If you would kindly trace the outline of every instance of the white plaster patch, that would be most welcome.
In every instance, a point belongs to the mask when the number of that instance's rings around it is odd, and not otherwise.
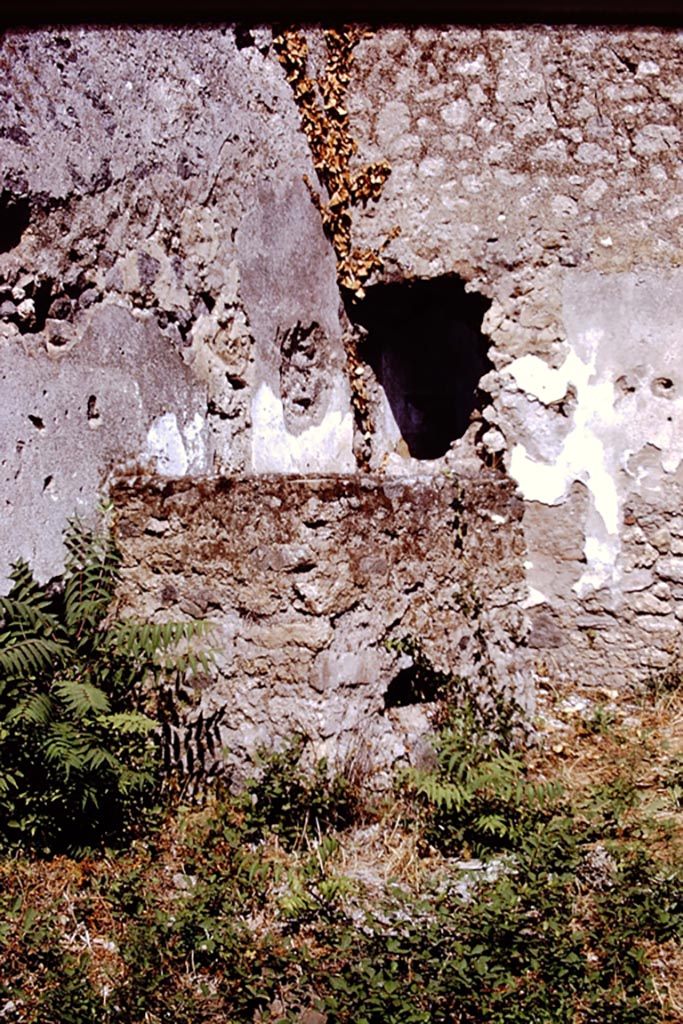
[[[584,551],[588,568],[573,588],[581,597],[592,589],[597,589],[613,579],[615,559],[615,546],[610,536],[609,541],[602,541],[596,536],[586,536]]]
[[[526,598],[522,603],[523,608],[528,609],[547,602],[548,600],[547,596],[537,589],[530,586],[528,588],[528,593]]]
[[[529,456],[523,444],[517,444],[513,449],[510,456],[509,469],[510,473],[517,483],[526,500],[537,501],[550,505],[556,504],[565,498],[567,489],[566,473],[561,465],[551,465],[539,463]]]
[[[559,369],[553,369],[545,361],[534,355],[526,355],[517,359],[506,368],[505,372],[512,376],[521,390],[547,404],[559,401],[566,395],[569,383],[575,383],[572,379],[577,368],[574,364],[577,355],[572,351]]]
[[[677,472],[683,458],[683,354],[679,339],[683,305],[680,275],[643,272],[622,275],[570,274],[566,288],[564,313],[569,352],[563,364],[555,370],[537,356],[524,355],[505,369],[520,394],[518,412],[529,424],[529,432],[511,449],[509,469],[526,499],[553,505],[565,501],[575,480],[587,486],[589,502],[584,529],[586,568],[573,588],[580,594],[618,581],[622,509],[629,493],[646,485],[651,490],[666,487],[666,475]],[[569,395],[563,411],[537,409],[529,420],[529,398],[548,407]]]
[[[191,471],[198,471],[203,468],[204,458],[204,448],[202,435],[203,421],[201,415],[197,412],[181,433],[175,413],[169,412],[157,418],[150,427],[147,436],[147,441],[144,457],[154,462],[156,471],[162,475],[180,477]]]
[[[166,413],[154,421],[148,431],[146,453],[147,457],[154,461],[156,470],[163,475],[174,476],[181,476],[185,474],[189,465],[189,461],[178,425],[175,413]]]
[[[319,425],[311,426],[298,435],[290,434],[285,425],[283,404],[264,381],[259,387],[252,401],[252,467],[254,472],[305,473],[353,473],[356,467],[352,449],[353,437],[353,422],[352,413],[333,406]]]
[[[196,413],[191,421],[185,426],[183,431],[186,442],[186,448],[188,456],[190,469],[199,469],[204,461],[204,454],[203,434],[204,420],[200,413]]]
[[[403,438],[384,388],[380,388],[378,406],[375,413],[375,439],[373,443],[378,450],[392,451]]]
[[[587,577],[593,582],[609,579],[619,550],[619,503],[614,468],[610,466],[605,447],[605,436],[614,425],[614,387],[611,380],[600,379],[595,370],[597,349],[603,340],[603,331],[589,330],[583,335],[581,347],[589,356],[583,360],[576,350],[571,351],[562,366],[554,370],[536,356],[523,356],[506,369],[522,390],[546,404],[562,400],[572,384],[577,395],[572,429],[563,441],[559,454],[552,464],[542,463],[529,456],[524,445],[518,444],[511,453],[510,472],[527,499],[553,505],[565,500],[574,481],[579,480],[587,485],[597,517],[587,524],[586,543]],[[582,590],[585,584],[580,581],[577,587]]]

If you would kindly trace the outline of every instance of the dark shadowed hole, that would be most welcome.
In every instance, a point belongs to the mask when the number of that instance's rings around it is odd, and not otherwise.
[[[199,294],[199,298],[203,301],[209,313],[214,309],[215,305],[215,300],[213,296],[207,291],[201,291]]]
[[[18,323],[20,333],[38,333],[44,329],[48,313],[52,300],[52,281],[47,279],[38,283],[33,292],[33,299],[35,315],[33,322]],[[54,347],[65,343],[56,333],[51,339],[51,343]]]
[[[390,683],[385,694],[385,708],[402,707],[423,703],[429,703],[437,700],[444,684],[444,678],[439,673],[427,674],[422,666],[412,665],[398,672]]]
[[[0,196],[0,252],[7,252],[16,247],[19,243],[23,234],[30,222],[30,206],[27,199],[14,199],[10,193],[4,192]]]
[[[449,276],[425,281],[411,281],[377,285],[368,289],[365,299],[349,310],[350,317],[369,332],[360,352],[374,371],[387,396],[395,419],[411,456],[421,459],[433,459],[444,455],[452,443],[465,433],[473,413],[485,404],[478,388],[479,379],[493,367],[487,356],[488,339],[481,333],[482,320],[490,302],[479,294],[466,292],[464,283],[459,277]]]

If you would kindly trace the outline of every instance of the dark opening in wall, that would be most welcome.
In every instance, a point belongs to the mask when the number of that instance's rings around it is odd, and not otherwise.
[[[436,669],[424,652],[420,640],[407,636],[400,639],[389,642],[388,647],[403,654],[408,654],[413,663],[400,670],[390,682],[385,693],[385,708],[402,707],[417,704],[434,702],[446,696],[452,678],[449,674]]]
[[[417,704],[435,702],[439,696],[440,680],[435,678],[426,678],[419,667],[413,665],[401,670],[391,681],[385,694],[385,708],[402,707]]]
[[[25,230],[28,226],[30,219],[30,206],[27,199],[17,199],[9,192],[1,192],[0,197],[0,252],[7,252],[14,248],[18,245]]]
[[[454,441],[465,433],[473,413],[485,404],[478,389],[478,382],[492,367],[487,355],[488,340],[481,332],[481,322],[490,302],[479,294],[466,292],[464,282],[455,275],[433,279],[381,284],[368,289],[365,299],[351,311],[351,318],[368,332],[360,351],[375,373],[385,392],[397,424],[411,456],[421,459],[433,459],[443,456]]]

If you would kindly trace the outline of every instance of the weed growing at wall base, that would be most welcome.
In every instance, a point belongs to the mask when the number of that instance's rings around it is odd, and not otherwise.
[[[457,710],[446,717],[445,723],[435,739],[436,766],[428,770],[410,768],[398,777],[399,787],[409,798],[423,842],[448,855],[463,853],[486,856],[496,851],[517,851],[532,836],[544,831],[558,814],[561,796],[556,784],[528,781],[522,752],[513,749],[510,731],[490,729],[490,720],[484,725],[474,697],[469,697]]]
[[[296,734],[280,751],[273,752],[259,751],[253,758],[255,773],[247,782],[244,794],[244,835],[249,841],[260,840],[269,834],[277,837],[286,849],[304,843],[306,838],[338,830],[356,821],[361,813],[359,781],[349,773],[329,773],[326,759],[319,760],[307,770],[300,765],[306,742],[305,737]]]
[[[144,684],[172,672],[186,672],[189,656],[178,654],[178,644],[204,631],[202,623],[151,625],[112,618],[109,614],[119,576],[120,557],[110,534],[94,532],[75,522],[65,537],[68,554],[65,577],[61,585],[38,585],[26,563],[18,562],[11,573],[12,589],[0,602],[0,844],[9,847],[26,845],[46,855],[65,850],[76,853],[123,840],[158,801],[160,785],[159,748],[154,739],[157,722],[146,713],[148,700]]]

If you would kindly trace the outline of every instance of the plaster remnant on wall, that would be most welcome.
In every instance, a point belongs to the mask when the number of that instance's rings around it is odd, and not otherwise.
[[[683,357],[678,340],[683,307],[680,297],[683,274],[651,271],[607,276],[567,271],[565,289],[566,357],[556,369],[531,353],[515,359],[503,372],[526,399],[537,400],[544,408],[534,422],[533,438],[524,439],[524,411],[508,393],[507,406],[521,409],[518,422],[523,422],[509,456],[509,470],[527,500],[556,505],[564,501],[574,481],[584,482],[591,498],[584,525],[586,568],[573,587],[579,596],[619,580],[623,571],[620,561],[623,508],[633,491],[660,476],[656,488],[665,486],[666,475],[675,474],[683,458]],[[569,428],[558,447],[554,424],[559,414],[556,407],[572,389],[575,399],[563,412],[569,421]]]
[[[319,424],[310,426],[296,435],[287,430],[283,403],[266,382],[261,383],[252,401],[251,411],[252,431],[252,470],[258,473],[280,472],[288,473],[353,473],[357,469],[352,449],[353,439],[353,417],[344,398],[347,394],[343,381],[337,381],[332,389],[328,409]]]
[[[535,588],[530,586],[528,589],[528,593],[523,602],[523,607],[528,609],[538,605],[545,604],[548,600],[547,595]],[[533,563],[527,563],[526,568],[531,570],[533,567]]]
[[[154,421],[148,430],[146,447],[142,454],[142,458],[151,460],[155,471],[164,476],[181,476],[199,472],[206,462],[202,435],[204,431],[204,419],[198,412],[180,430],[176,413],[165,413]]]
[[[619,549],[619,501],[614,466],[610,465],[609,444],[615,426],[614,389],[611,379],[600,379],[596,374],[597,349],[605,341],[602,330],[587,330],[580,339],[572,339],[577,347],[571,350],[560,368],[553,370],[535,356],[524,356],[506,368],[521,390],[548,405],[565,397],[571,385],[575,389],[576,399],[569,431],[551,465],[529,456],[524,443],[515,444],[510,455],[509,470],[527,500],[553,505],[565,500],[571,485],[578,480],[586,484],[591,496],[592,512],[585,525],[586,534],[585,551],[587,567],[580,581],[575,584],[577,591],[584,592],[586,588],[600,586],[612,578]]]
[[[0,346],[0,377],[4,398],[0,416],[0,433],[4,441],[0,455],[0,479],[3,501],[0,529],[3,574],[19,554],[31,562],[36,576],[43,581],[60,572],[63,564],[62,533],[73,514],[90,515],[100,499],[104,485],[113,468],[138,464],[145,451],[160,457],[159,468],[173,474],[178,470],[200,473],[210,469],[212,455],[205,425],[206,389],[193,378],[182,358],[159,329],[153,317],[147,315],[138,320],[125,306],[104,302],[84,312],[79,321],[79,343],[65,351],[51,352],[38,336],[28,336],[28,356],[16,342]],[[18,536],[17,523],[27,524]],[[150,437],[155,449],[149,452]]]

